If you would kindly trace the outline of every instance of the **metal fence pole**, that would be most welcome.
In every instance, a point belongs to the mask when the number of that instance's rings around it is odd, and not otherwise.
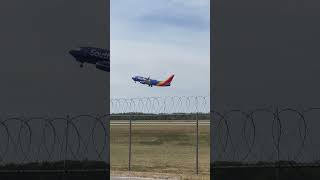
[[[130,118],[129,121],[129,152],[128,167],[129,171],[131,171],[131,157],[132,149],[131,151],[132,141],[132,135],[131,137],[132,133],[132,118]]]
[[[278,125],[278,130],[277,128],[278,133],[277,136],[278,134],[277,143],[277,160],[275,174],[276,172],[275,176],[276,174],[276,180],[280,180],[280,144],[281,128],[281,123],[279,117],[279,110],[277,106],[276,111],[276,117],[275,117],[277,120],[279,124]]]
[[[196,102],[195,106],[196,104],[196,114],[195,112],[196,120],[196,173],[198,176],[199,172],[199,127],[198,112],[199,112],[198,107],[198,99],[196,96],[195,100]]]
[[[65,147],[64,162],[64,178],[67,178],[67,174],[66,176],[67,170],[67,165],[66,165],[68,149],[68,129],[70,116],[68,115],[67,114],[66,121],[66,130],[65,134],[66,132],[65,136],[66,140],[65,138],[65,144],[66,142]]]
[[[199,156],[198,158],[199,154],[199,123],[198,116],[197,114],[199,113],[196,113],[196,173],[198,176],[199,172]]]

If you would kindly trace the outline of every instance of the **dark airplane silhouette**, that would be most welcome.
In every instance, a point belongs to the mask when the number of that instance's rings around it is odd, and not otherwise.
[[[84,63],[95,64],[97,69],[99,69],[105,71],[110,72],[110,51],[106,49],[99,48],[93,47],[79,47],[78,49],[74,49],[69,51],[69,52],[76,60],[80,62],[80,68],[81,66],[82,68]]]

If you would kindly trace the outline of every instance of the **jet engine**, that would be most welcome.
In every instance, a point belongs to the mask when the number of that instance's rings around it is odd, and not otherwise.
[[[110,72],[110,65],[109,64],[101,63],[97,62],[99,63],[96,63],[96,68],[104,71]]]

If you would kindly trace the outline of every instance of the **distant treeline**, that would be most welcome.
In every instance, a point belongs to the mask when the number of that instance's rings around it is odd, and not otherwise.
[[[201,120],[209,120],[210,118],[210,114],[208,113],[169,113],[171,114],[161,113],[158,114],[150,113],[130,112],[128,113],[115,113],[111,114],[111,120],[156,120],[194,120],[198,119]]]

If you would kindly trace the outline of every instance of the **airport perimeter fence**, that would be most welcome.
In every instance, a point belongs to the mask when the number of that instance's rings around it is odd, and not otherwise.
[[[56,179],[60,176],[60,179],[75,179],[79,180],[84,179],[107,179],[109,172],[109,156],[108,152],[109,146],[109,136],[107,115],[79,115],[77,116],[69,116],[53,118],[54,117],[12,117],[0,119],[0,179],[36,179]]]
[[[210,135],[209,127],[210,115],[210,108],[209,97],[201,96],[195,96],[193,97],[148,97],[128,99],[111,99],[111,158],[111,169],[116,170],[143,171],[147,172],[172,173],[182,174],[189,173],[199,174],[202,173],[209,174]]]
[[[209,160],[211,156],[211,176],[220,179],[240,178],[251,179],[292,179],[320,179],[320,120],[320,107],[305,108],[297,107],[287,108],[275,107],[244,109],[228,109],[224,111],[210,111],[209,97],[168,97],[164,98],[117,99],[111,99],[111,115],[86,115],[57,117],[12,117],[0,119],[0,178],[6,177],[29,176],[31,180],[37,175],[55,177],[58,173],[62,177],[73,177],[79,179],[80,175],[84,180],[87,175],[101,177],[108,173],[110,159],[108,151],[110,141],[111,147],[111,163],[115,170],[150,171],[154,172],[159,171],[183,173],[187,171],[199,174],[209,170]],[[211,130],[211,147],[213,152],[210,157],[210,128]],[[111,119],[111,135],[109,136],[109,121]]]
[[[320,179],[320,130],[320,123],[319,119],[320,115],[320,108],[302,108],[297,107],[293,108],[269,107],[268,108],[248,109],[229,109],[223,112],[213,111],[211,113],[212,122],[211,127],[212,132],[211,137],[211,147],[212,151],[211,158],[211,170],[212,178],[219,179],[258,179],[262,180],[267,179],[281,180],[288,179],[292,180],[299,179]]]

